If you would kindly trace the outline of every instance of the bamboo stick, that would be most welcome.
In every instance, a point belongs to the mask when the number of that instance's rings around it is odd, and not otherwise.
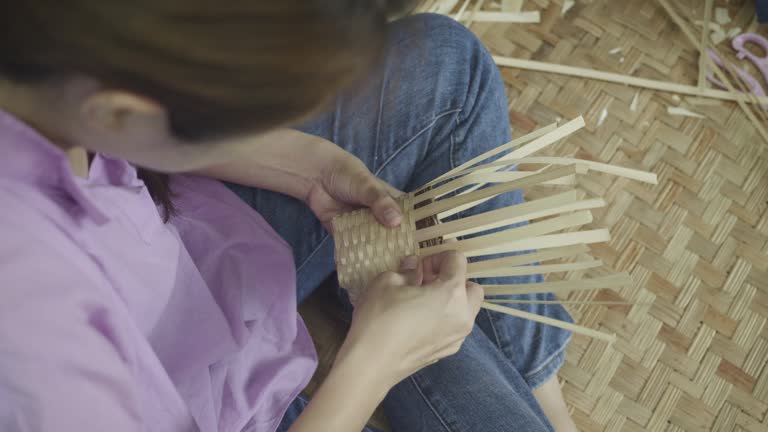
[[[596,199],[583,200],[560,206],[560,207],[548,209],[533,213],[528,214],[517,218],[478,226],[462,231],[446,234],[443,238],[453,238],[460,237],[509,225],[525,221],[529,221],[553,215],[581,210],[587,210],[605,207],[606,203],[602,198],[594,198]]]
[[[494,197],[491,196],[468,202],[443,211],[437,215],[439,220],[443,220],[453,215],[492,199]],[[539,186],[549,184],[553,181],[561,181],[565,179],[570,179],[572,178],[575,183],[575,174],[586,174],[588,170],[585,165],[576,164],[572,164],[576,171],[574,175],[568,175],[551,180],[528,185],[527,187]],[[472,193],[486,184],[482,183],[474,186],[465,191],[463,191],[456,197],[463,195]],[[536,172],[539,173],[544,173],[552,168],[548,166]],[[484,168],[479,167],[481,171]]]
[[[465,0],[464,2],[457,13],[453,18],[457,21],[460,21],[463,17],[463,15],[467,8],[470,2],[470,0]]]
[[[518,266],[558,259],[571,257],[588,252],[589,248],[583,244],[576,244],[576,245],[550,249],[512,256],[473,262],[469,263],[467,267],[467,278],[474,278],[476,274],[486,270],[497,268],[501,266]]]
[[[519,159],[534,153],[554,143],[576,131],[584,127],[585,123],[581,115],[547,134],[499,158],[495,163],[502,161]],[[486,201],[491,198],[486,198],[459,206],[439,216],[440,219],[451,215],[472,207]],[[461,193],[463,194],[470,193],[484,186],[484,184],[477,184],[477,185]],[[487,165],[479,167],[475,172],[483,172],[494,171]]]
[[[468,28],[472,27],[471,26],[474,22],[474,17],[482,7],[486,0],[476,0],[476,3],[465,25]]]
[[[540,13],[537,11],[511,12],[476,11],[470,18],[475,22],[486,22],[509,23],[540,23]]]
[[[698,84],[698,88],[705,88],[706,80],[706,61],[708,42],[708,36],[710,31],[709,27],[713,5],[713,0],[705,0],[704,20],[700,42],[699,47],[700,54],[699,59]]]
[[[506,171],[500,172],[496,171],[487,173],[483,172],[475,172],[466,176],[456,178],[438,187],[427,191],[414,197],[416,203],[440,198],[445,195],[463,187],[474,185],[485,185],[491,183],[502,183],[516,180],[542,172],[540,171]],[[568,178],[556,179],[545,182],[545,184],[556,185],[573,184],[575,181],[575,177]]]
[[[652,305],[652,303],[641,303],[617,301],[580,301],[558,300],[524,300],[511,298],[509,299],[490,299],[486,298],[484,301],[489,303],[506,304],[537,304],[550,305],[548,304],[557,305]]]
[[[579,261],[571,263],[550,264],[542,265],[530,265],[510,267],[504,267],[491,270],[479,271],[475,273],[470,277],[475,278],[506,277],[565,272],[583,270],[599,267],[604,263],[600,260],[590,260],[588,261]]]
[[[724,91],[705,88],[701,89],[697,87],[663,81],[642,78],[626,75],[571,66],[499,56],[494,56],[497,65],[501,66],[532,70],[547,73],[552,73],[597,80],[667,92],[725,100],[764,104],[768,104],[768,97],[750,98],[745,95]]]
[[[585,327],[552,318],[531,313],[512,308],[499,305],[493,303],[483,302],[481,306],[486,309],[537,322],[572,331],[574,333],[582,334],[593,338],[603,340],[613,344],[617,336],[608,334]]]
[[[495,295],[516,295],[531,294],[553,292],[565,292],[589,290],[597,290],[623,287],[631,285],[632,281],[628,274],[624,273],[620,273],[598,278],[591,278],[572,281],[568,280],[549,282],[525,284],[491,285],[483,285],[486,296]]]
[[[414,210],[414,216],[415,220],[419,220],[436,215],[447,210],[478,200],[485,198],[493,197],[501,194],[507,192],[543,182],[575,174],[577,170],[572,166],[568,166],[549,170],[510,182],[504,183],[478,190],[468,194],[460,195],[437,201]]]
[[[509,12],[519,12],[522,8],[523,0],[502,0],[501,7],[502,11]]]
[[[585,123],[583,117],[579,116],[563,125],[555,130],[513,151],[506,155],[500,159],[507,160],[511,160],[523,158],[532,154],[554,143],[584,127]]]
[[[524,251],[529,250],[554,248],[579,244],[588,244],[610,241],[610,232],[606,229],[598,229],[596,230],[591,230],[538,236],[489,247],[466,254],[467,257],[472,257]]]
[[[540,218],[574,211],[587,210],[604,207],[606,203],[603,199],[597,198],[593,199],[572,202],[558,206],[544,209],[504,220],[483,223],[460,231],[453,232],[449,232],[442,236],[444,238],[456,238],[509,225],[521,222],[534,220]],[[530,202],[537,202],[538,200]]]
[[[487,173],[488,177],[486,181],[494,183],[498,182],[515,180],[541,172],[543,170],[538,170],[536,171],[495,171],[491,173]],[[576,183],[576,176],[568,176],[540,183],[540,185],[561,186],[572,185]]]
[[[528,157],[511,161],[494,162],[478,167],[465,169],[456,175],[466,175],[477,171],[482,168],[487,168],[504,167],[521,164],[539,164],[562,165],[583,165],[591,170],[652,184],[657,184],[658,180],[656,174],[650,172],[628,168],[592,161],[572,158],[560,157],[537,156],[535,157]]]
[[[445,179],[456,176],[454,174],[461,171],[495,155],[519,146],[536,139],[555,130],[558,124],[553,123],[509,142],[473,158],[470,160],[450,170],[418,189],[417,192],[421,192],[425,188],[435,184]]]
[[[525,240],[529,240],[538,236],[590,223],[593,215],[588,211],[581,211],[575,213],[501,231],[469,239],[432,246],[421,249],[421,255],[427,256],[449,250],[456,250],[465,253],[469,258],[474,253],[490,248],[499,247],[509,243]]]
[[[415,236],[417,242],[422,242],[431,239],[442,237],[457,237],[457,233],[463,233],[471,231],[477,232],[476,228],[499,222],[508,225],[529,220],[528,214],[559,208],[567,203],[578,202],[578,192],[573,190],[551,196],[506,207],[440,224],[417,230]]]

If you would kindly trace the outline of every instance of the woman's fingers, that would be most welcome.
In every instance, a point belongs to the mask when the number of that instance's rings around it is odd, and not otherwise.
[[[461,280],[462,281],[466,280],[467,259],[462,253],[455,251],[447,251],[425,258],[425,278],[430,278],[434,284],[441,284],[445,282],[449,282]]]
[[[400,272],[403,276],[407,285],[414,286],[421,286],[423,278],[422,264],[418,257],[414,256],[409,256],[404,258],[400,267]]]
[[[351,186],[353,191],[353,198],[362,205],[369,207],[376,218],[382,224],[388,226],[396,226],[400,224],[402,220],[402,211],[399,206],[385,186],[385,184],[366,169],[365,171],[360,174]]]

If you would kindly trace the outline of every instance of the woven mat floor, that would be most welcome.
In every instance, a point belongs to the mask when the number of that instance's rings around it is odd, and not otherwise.
[[[610,207],[595,212],[594,226],[611,228],[612,242],[592,248],[592,254],[605,262],[608,270],[630,272],[636,285],[623,291],[573,294],[572,299],[629,301],[635,305],[579,305],[569,308],[579,323],[618,334],[614,346],[574,335],[561,375],[564,394],[581,431],[768,431],[768,200],[768,148],[734,102],[695,107],[706,119],[667,115],[666,108],[681,101],[670,94],[640,89],[635,112],[629,109],[637,90],[630,87],[556,75],[505,68],[501,72],[508,86],[510,118],[517,136],[554,121],[584,115],[588,127],[548,151],[552,154],[575,156],[650,170],[660,175],[658,186],[647,186],[602,175],[581,183],[587,191],[607,198]],[[541,10],[541,24],[472,23],[471,28],[495,54],[578,66],[696,85],[697,52],[654,0],[579,0],[565,16],[561,16],[562,0],[525,0],[523,10]],[[752,1],[715,1],[716,6],[727,6],[734,21],[724,27],[749,29],[753,14]],[[703,0],[672,0],[690,21],[703,17]],[[720,45],[721,50],[732,52],[728,40]],[[563,278],[580,278],[585,275],[574,273]],[[604,109],[607,115],[597,127]]]

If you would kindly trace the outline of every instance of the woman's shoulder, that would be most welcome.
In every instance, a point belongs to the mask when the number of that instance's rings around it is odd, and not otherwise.
[[[0,182],[0,280],[0,305],[6,302],[2,299],[22,285],[26,295],[48,295],[48,289],[54,289],[57,293],[92,292],[88,287],[99,286],[103,281],[88,254],[75,239],[77,223],[77,218],[56,202],[55,198],[33,188],[25,190],[18,184],[12,189]]]

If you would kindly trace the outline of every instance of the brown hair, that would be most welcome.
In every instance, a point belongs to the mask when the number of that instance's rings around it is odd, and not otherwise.
[[[14,80],[30,83],[82,73],[99,80],[106,86],[127,90],[152,98],[167,108],[174,135],[190,140],[242,132],[257,132],[295,121],[328,101],[341,87],[360,77],[374,65],[383,48],[388,15],[405,7],[409,0],[34,0],[14,1],[0,0],[0,74]],[[164,206],[167,214],[173,210],[167,176],[139,169],[155,201]]]

